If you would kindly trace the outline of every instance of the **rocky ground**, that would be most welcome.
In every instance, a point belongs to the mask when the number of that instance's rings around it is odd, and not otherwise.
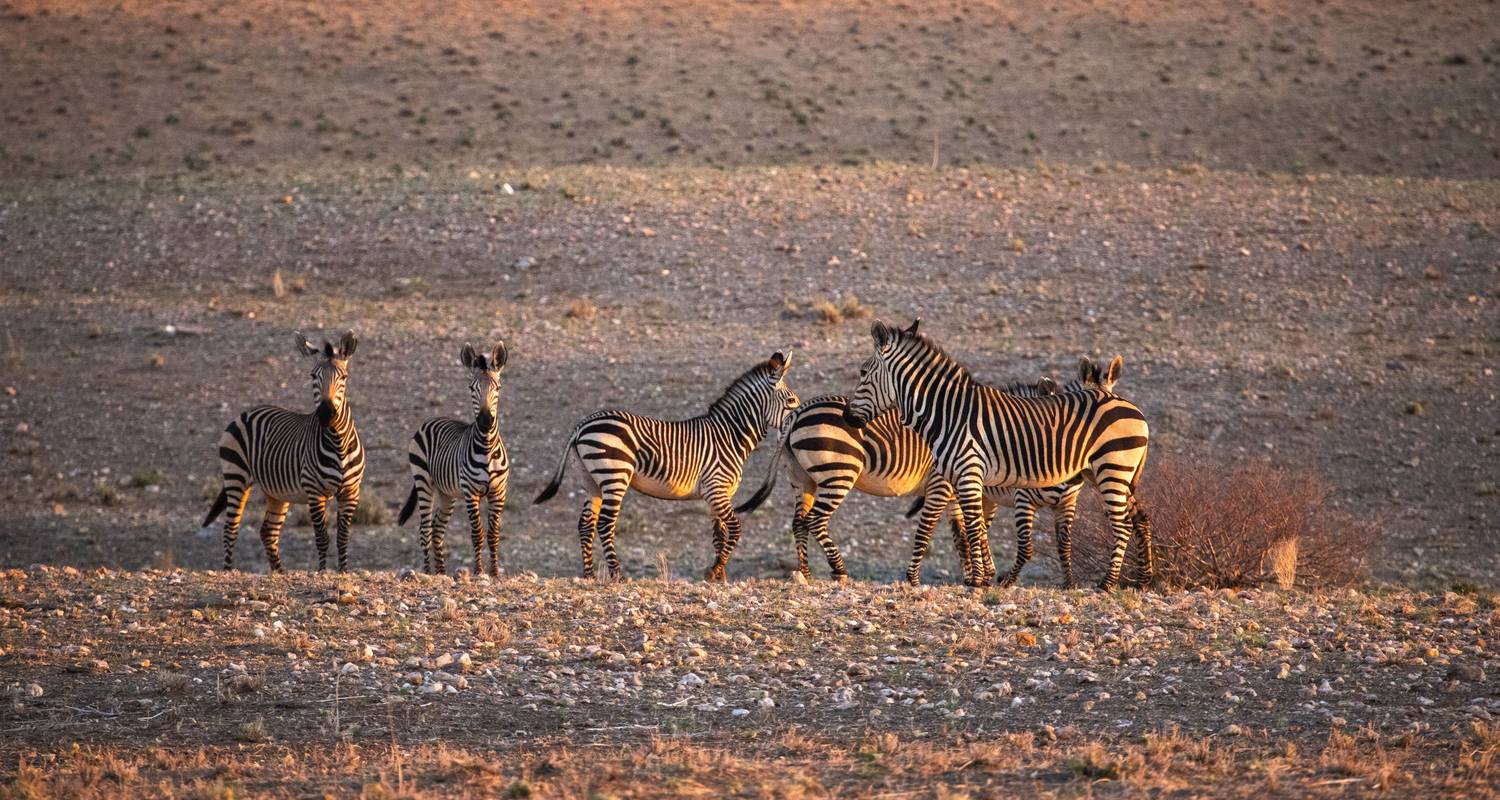
[[[1152,170],[947,170],[896,167],[638,171],[580,167],[396,180],[313,175],[273,182],[193,179],[13,187],[0,196],[4,382],[0,563],[212,567],[222,563],[218,530],[196,531],[217,488],[215,438],[238,409],[262,402],[311,407],[290,331],[357,329],[363,337],[350,388],[371,457],[353,564],[387,570],[418,563],[414,534],[393,519],[408,490],[405,442],[425,416],[469,413],[457,350],[503,336],[511,347],[500,423],[515,463],[501,555],[507,569],[577,575],[576,482],[548,506],[529,505],[555,466],[571,424],[601,406],[670,416],[698,414],[739,371],[781,347],[796,349],[789,381],[801,395],[850,390],[869,346],[868,317],[925,318],[925,330],[988,381],[1068,374],[1080,354],[1125,355],[1121,391],[1147,411],[1155,454],[1207,455],[1226,468],[1245,458],[1322,472],[1343,509],[1382,523],[1375,577],[1435,588],[1493,584],[1497,568],[1495,477],[1473,465],[1493,462],[1500,446],[1496,316],[1500,195],[1494,183],[1347,177],[1309,179]],[[679,576],[699,572],[710,558],[708,523],[697,504],[628,499],[619,538],[630,575],[654,575],[662,557]],[[857,577],[893,580],[911,547],[904,500],[851,499],[832,528]],[[785,574],[791,494],[783,487],[749,523],[732,571],[738,576]],[[311,565],[310,533],[299,511],[284,538],[293,567]],[[263,568],[254,501],[238,556],[246,568]],[[928,580],[946,580],[953,560],[942,547]],[[455,523],[449,549],[466,558],[468,537]],[[765,469],[764,451],[747,468],[752,487]]]
[[[223,5],[194,0],[101,4],[71,0],[8,0],[0,5],[0,171],[27,176],[284,170],[316,165],[388,171],[488,163],[665,165],[911,162],[941,165],[1124,162],[1143,167],[1196,163],[1215,169],[1498,177],[1500,168],[1500,26],[1488,2],[1451,1],[1200,2],[892,3],[871,0],[729,5],[699,0],[515,3],[368,0],[344,6],[252,0]]]
[[[507,3],[96,3],[0,1],[0,570],[0,796],[521,796],[1418,795],[1496,794],[1495,591],[1500,572],[1496,302],[1500,302],[1500,31],[1486,4],[1459,2],[922,4]],[[1049,540],[1017,590],[963,593],[943,536],[926,565],[926,590],[893,586],[911,547],[905,500],[852,497],[832,524],[855,584],[791,584],[787,489],[750,517],[726,587],[692,582],[710,559],[709,523],[697,506],[628,498],[618,535],[629,583],[578,583],[575,482],[548,506],[531,506],[576,418],[609,405],[668,417],[699,413],[738,372],[777,349],[795,349],[789,382],[804,397],[852,388],[872,317],[912,319],[989,382],[1068,376],[1080,355],[1125,356],[1121,391],[1148,414],[1157,473],[1169,458],[1223,472],[1262,461],[1279,475],[1320,475],[1335,511],[1375,526],[1371,582],[1353,592],[1093,594],[1054,591]],[[350,389],[370,459],[348,576],[316,576],[306,514],[294,511],[282,542],[292,576],[222,575],[219,530],[198,527],[218,487],[215,439],[237,410],[258,403],[311,406],[291,331],[331,337],[349,327],[361,334]],[[498,580],[403,577],[421,556],[395,515],[409,487],[403,448],[422,418],[468,412],[457,351],[504,337],[511,351],[499,419],[514,462]],[[254,500],[239,541],[238,566],[263,572]],[[454,522],[449,561],[469,564],[467,534]],[[764,449],[751,458],[743,498],[767,466]],[[993,539],[1002,561],[1013,548],[1004,522]]]
[[[971,593],[960,589],[749,581],[722,586],[690,581],[636,581],[602,591],[593,583],[523,576],[459,581],[382,573],[290,578],[38,568],[0,577],[0,651],[9,698],[0,717],[5,761],[22,764],[11,790],[65,796],[298,795],[317,788],[371,796],[509,793],[605,797],[704,794],[791,796],[1143,793],[1278,796],[1371,794],[1492,796],[1500,786],[1500,696],[1491,677],[1500,666],[1490,649],[1500,596],[1387,591],[1324,596],[1267,592],[1104,595],[1029,589]]]

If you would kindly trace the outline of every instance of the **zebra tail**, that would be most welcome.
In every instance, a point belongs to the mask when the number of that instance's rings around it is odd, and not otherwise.
[[[766,473],[766,478],[753,496],[734,509],[736,514],[747,514],[758,508],[771,495],[773,491],[781,457],[786,447],[786,440],[793,423],[793,418],[789,417],[779,432],[776,447]]]
[[[567,442],[563,451],[562,456],[551,481],[533,501],[533,505],[539,505],[546,502],[554,497],[559,489],[567,467],[570,453],[582,428],[582,422],[575,429]]]
[[[904,516],[908,519],[915,518],[920,512],[924,506],[926,501],[925,495],[919,495]]]
[[[416,485],[414,483],[407,499],[398,517],[398,526],[404,526],[412,515],[416,508],[418,497]]]
[[[227,506],[227,486],[221,489],[206,517],[201,527],[207,527],[222,513]]]

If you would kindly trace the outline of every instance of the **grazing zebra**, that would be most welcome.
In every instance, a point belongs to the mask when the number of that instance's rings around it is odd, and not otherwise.
[[[576,459],[589,479],[589,495],[578,524],[584,577],[594,577],[593,544],[596,535],[604,552],[611,580],[622,577],[615,546],[615,528],[625,493],[630,487],[655,498],[680,500],[700,498],[706,500],[714,518],[715,562],[705,571],[705,580],[727,581],[726,566],[741,536],[741,524],[733,509],[733,496],[741,480],[744,461],[768,429],[777,429],[799,401],[784,380],[791,359],[778,352],[738,377],[703,415],[680,421],[666,421],[622,411],[600,411],[586,417],[575,428],[551,481],[534,502],[539,504],[555,496],[571,457]]]
[[[357,340],[352,331],[345,333],[337,346],[325,341],[320,351],[298,332],[295,336],[300,353],[316,360],[311,375],[318,402],[314,413],[304,414],[265,404],[245,411],[225,429],[218,444],[224,485],[204,521],[205,527],[227,508],[223,537],[226,570],[233,569],[234,545],[251,486],[259,485],[268,502],[260,533],[273,573],[282,571],[278,540],[290,502],[306,502],[315,532],[319,571],[326,569],[328,542],[326,510],[329,498],[337,499],[337,530],[338,570],[347,571],[349,538],[365,466],[364,450],[355,426],[347,394],[349,360],[355,352]]]
[[[1040,398],[1018,398],[976,381],[962,366],[917,332],[917,323],[902,331],[878,321],[871,327],[876,351],[861,367],[859,383],[846,413],[846,421],[859,428],[889,408],[898,408],[902,423],[916,430],[933,450],[935,469],[953,485],[965,523],[965,543],[969,552],[965,583],[980,586],[988,543],[982,528],[982,499],[985,486],[1038,490],[1060,484],[1080,474],[1099,490],[1106,506],[1115,538],[1110,565],[1099,586],[1106,590],[1118,585],[1123,559],[1133,528],[1133,494],[1148,448],[1148,426],[1138,407],[1101,389],[1067,392]]]
[[[397,521],[403,526],[415,511],[420,510],[420,537],[425,572],[442,574],[446,572],[444,537],[454,503],[461,498],[466,505],[475,557],[475,571],[482,573],[486,540],[489,548],[489,575],[498,576],[499,521],[506,502],[509,463],[507,451],[498,429],[498,417],[501,374],[507,362],[507,351],[502,341],[487,358],[466,344],[461,352],[461,364],[470,371],[469,389],[473,408],[472,423],[444,417],[430,419],[423,423],[410,441],[407,454],[414,484]],[[488,499],[488,530],[481,516],[483,500]]]
[[[845,421],[846,397],[828,394],[805,403],[787,419],[780,434],[777,448],[763,483],[754,496],[734,510],[742,514],[756,509],[773,492],[781,458],[788,456],[788,472],[800,493],[792,524],[800,573],[811,579],[806,553],[809,534],[822,546],[834,580],[841,582],[848,580],[842,554],[828,532],[830,519],[853,489],[878,497],[904,496],[921,491],[908,517],[924,510],[915,536],[912,560],[905,576],[910,584],[919,584],[921,563],[937,521],[952,500],[952,486],[933,470],[931,450],[916,432],[902,425],[895,410],[880,415],[859,431]],[[1013,384],[1008,390],[1032,393],[1057,391],[1050,378],[1035,384]],[[961,558],[967,557],[967,548],[959,548]]]

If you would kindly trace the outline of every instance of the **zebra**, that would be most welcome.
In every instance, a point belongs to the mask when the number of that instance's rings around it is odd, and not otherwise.
[[[1017,538],[1016,561],[1010,572],[997,582],[1002,587],[1013,586],[1032,554],[1032,530],[1037,509],[1051,508],[1054,519],[1054,530],[1064,588],[1073,588],[1071,530],[1076,517],[1078,496],[1085,480],[1081,474],[1061,484],[1043,489],[1009,490],[987,485],[984,494],[982,526],[986,532],[992,527],[994,515],[999,507],[1012,507]],[[1123,365],[1123,359],[1117,356],[1105,369],[1088,357],[1081,358],[1077,377],[1060,389],[1053,380],[1046,378],[1034,385],[1012,384],[1004,388],[1005,393],[1020,397],[1037,398],[1059,393],[1097,390],[1112,394]],[[1132,509],[1133,524],[1143,524],[1140,557],[1149,560],[1150,534],[1149,519],[1138,509]],[[956,510],[951,523],[956,549],[963,554],[962,516]],[[924,504],[918,500],[906,514],[909,519],[923,510]],[[913,559],[920,563],[922,553],[914,552]]]
[[[572,455],[588,475],[590,498],[583,508],[578,524],[584,577],[594,577],[593,544],[596,536],[603,550],[611,579],[620,579],[622,572],[615,548],[615,529],[625,492],[630,488],[659,499],[705,499],[714,518],[715,561],[705,572],[705,580],[727,581],[726,566],[741,536],[741,524],[733,508],[733,496],[741,480],[744,461],[768,429],[779,429],[788,413],[799,405],[797,395],[784,383],[791,356],[778,352],[736,378],[704,414],[686,420],[668,421],[617,410],[600,411],[585,417],[574,429],[551,481],[533,502],[544,503],[556,494]]]
[[[844,583],[848,578],[842,554],[828,533],[829,521],[852,489],[883,498],[920,493],[908,516],[924,511],[914,539],[913,556],[905,577],[913,585],[920,583],[920,566],[936,523],[953,498],[952,488],[942,476],[934,472],[930,448],[915,431],[902,425],[894,409],[880,415],[862,430],[856,430],[844,420],[848,399],[839,395],[826,395],[810,400],[789,416],[779,435],[778,444],[764,481],[753,497],[734,509],[742,515],[760,506],[774,489],[780,460],[786,456],[790,475],[800,493],[792,524],[800,574],[812,578],[806,555],[809,534],[823,547],[833,580]],[[1035,384],[1014,384],[1006,390],[1033,393],[1056,392],[1056,384],[1048,377]],[[958,548],[962,558],[967,556],[967,548]],[[961,512],[955,510],[955,520],[962,520]]]
[[[223,534],[225,571],[232,570],[235,541],[251,487],[258,484],[266,498],[267,506],[260,533],[272,572],[282,572],[278,538],[291,502],[306,502],[314,529],[320,571],[327,569],[327,501],[337,499],[337,531],[338,571],[348,570],[348,545],[365,466],[365,456],[347,395],[349,363],[358,343],[353,331],[346,332],[336,346],[326,340],[320,350],[299,333],[294,334],[298,351],[316,362],[310,374],[318,402],[314,412],[307,415],[267,404],[243,411],[225,430],[218,441],[223,485],[203,524],[205,528],[227,508]]]
[[[397,522],[403,526],[416,510],[420,510],[420,536],[424,572],[446,574],[444,536],[455,501],[461,498],[466,505],[475,557],[475,572],[483,572],[485,542],[489,549],[488,574],[498,576],[499,521],[506,502],[509,467],[508,453],[498,429],[499,398],[502,372],[509,358],[503,341],[495,346],[488,358],[466,343],[460,354],[460,363],[470,371],[469,389],[473,410],[472,423],[444,417],[429,419],[420,426],[407,447],[413,485]],[[482,503],[488,498],[488,526],[481,517]]]
[[[1098,587],[1104,591],[1118,586],[1124,554],[1134,528],[1134,490],[1148,451],[1148,427],[1140,409],[1119,396],[1097,389],[1061,393],[1041,398],[1018,398],[976,381],[966,370],[918,331],[918,321],[903,331],[876,320],[871,329],[876,351],[862,364],[859,382],[846,412],[846,420],[858,429],[889,408],[898,408],[902,423],[916,430],[932,448],[936,470],[953,485],[965,523],[965,543],[970,555],[964,582],[974,587],[988,581],[981,575],[988,544],[982,528],[982,499],[985,485],[1019,489],[1038,489],[1057,485],[1080,474],[1097,489],[1104,500],[1115,539],[1109,567]]]

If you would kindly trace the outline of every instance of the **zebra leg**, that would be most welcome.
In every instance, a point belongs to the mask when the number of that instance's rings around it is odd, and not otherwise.
[[[474,571],[476,575],[483,571],[483,560],[485,536],[481,502],[483,495],[475,495],[464,498],[470,526],[471,540],[474,550]]]
[[[318,554],[318,571],[326,571],[329,540],[327,526],[327,498],[314,497],[309,499],[308,504],[309,516],[314,529],[316,547]]]
[[[500,518],[506,504],[506,496],[503,488],[498,490],[492,489],[489,498],[487,538],[489,550],[489,571],[492,577],[499,577],[498,556],[498,548],[500,540]]]
[[[1125,555],[1133,530],[1128,506],[1129,496],[1102,492],[1115,540],[1110,562],[1106,573],[1097,587],[1102,591],[1111,591],[1118,585]]]
[[[1142,589],[1150,588],[1154,580],[1154,558],[1152,538],[1152,526],[1149,516],[1132,496],[1132,518],[1134,531],[1138,538],[1137,569],[1137,582]]]
[[[1072,571],[1072,554],[1071,529],[1076,518],[1077,506],[1077,492],[1074,491],[1062,498],[1053,510],[1054,520],[1054,530],[1062,578],[1062,587],[1068,589],[1076,588]]]
[[[829,565],[831,578],[841,583],[846,583],[848,578],[844,561],[840,550],[829,534],[828,529],[831,518],[846,498],[852,486],[852,480],[843,477],[817,485],[815,500],[806,517],[805,526],[822,547]]]
[[[724,550],[727,538],[727,530],[721,518],[714,516],[712,523],[712,540],[715,564]],[[712,568],[705,573],[705,580],[710,579]]]
[[[445,535],[451,515],[454,502],[453,498],[437,495],[433,497],[434,503],[432,518],[431,544],[433,549],[434,567],[435,574],[446,574],[446,560]]]
[[[998,506],[986,494],[982,502],[982,522],[986,543],[988,542],[988,534],[992,529]],[[992,552],[988,546],[984,547],[985,561],[982,566],[984,571],[984,583],[988,583],[996,577],[997,571]]]
[[[813,504],[814,496],[808,492],[803,492],[800,496],[792,524],[792,528],[798,563],[797,570],[805,579],[811,581],[812,575],[807,557],[807,548],[809,531],[807,520],[808,514]]]
[[[727,565],[739,541],[742,530],[741,523],[733,509],[733,493],[719,489],[713,490],[709,498],[710,509],[716,518],[716,527],[723,526],[723,546],[719,549],[714,563],[705,574],[705,580],[727,583]]]
[[[267,506],[260,530],[260,537],[266,552],[271,571],[276,574],[284,571],[279,551],[279,538],[289,503],[273,499],[267,497]]]
[[[596,495],[591,497],[586,503],[580,515],[578,526],[582,563],[582,578],[591,579],[596,578],[593,556],[594,541],[596,536],[596,529],[602,498]]]
[[[950,528],[954,549],[960,563],[961,573],[967,577],[969,569],[969,551],[965,534],[964,518],[962,512],[955,503],[950,520]]]
[[[980,477],[976,474],[960,482],[956,487],[957,500],[964,519],[965,533],[965,542],[970,558],[965,570],[965,584],[972,587],[981,586],[988,582],[984,565],[989,557],[989,549],[987,535],[983,527],[983,485]]]
[[[433,530],[432,523],[433,519],[432,498],[428,489],[419,480],[416,484],[416,491],[418,496],[419,538],[423,564],[422,569],[424,574],[433,574],[433,564],[431,551]]]
[[[354,516],[359,502],[358,489],[338,498],[337,531],[338,572],[346,572],[348,568],[348,549]]]
[[[1025,565],[1033,555],[1032,534],[1036,511],[1035,507],[1029,495],[1024,492],[1017,492],[1015,499],[1013,512],[1017,538],[1017,548],[1015,562],[1009,573],[999,581],[999,586],[1006,587],[1014,585]]]
[[[241,484],[237,475],[231,481],[231,476],[225,475],[225,489],[227,500],[226,512],[223,534],[223,543],[225,552],[224,571],[233,571],[233,553],[243,515],[248,499],[251,485],[247,483]]]
[[[921,565],[930,546],[934,530],[947,506],[952,502],[952,488],[946,481],[938,482],[930,481],[925,491],[917,529],[914,538],[912,555],[905,576],[908,583],[912,585],[920,585]],[[955,527],[955,542],[960,538]]]
[[[629,479],[623,482],[616,482],[600,488],[604,493],[600,509],[597,527],[598,538],[603,551],[610,580],[621,580],[623,576],[620,562],[616,552],[615,541],[615,530]]]

